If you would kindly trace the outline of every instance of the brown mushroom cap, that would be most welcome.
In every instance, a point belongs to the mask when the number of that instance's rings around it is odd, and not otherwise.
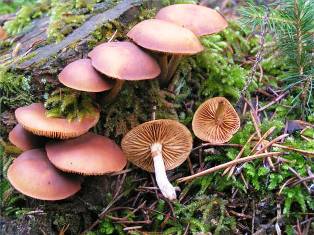
[[[55,138],[65,139],[79,136],[87,132],[91,127],[95,126],[99,119],[99,113],[98,113],[91,117],[89,116],[85,117],[81,120],[77,119],[71,122],[66,119],[62,118],[51,118],[46,116],[46,111],[42,103],[33,103],[33,104],[16,109],[15,114],[18,123],[22,125],[25,129],[37,135]]]
[[[161,52],[182,55],[190,55],[198,53],[202,51],[203,47],[196,36],[189,30],[172,23],[161,20],[155,19],[149,19],[141,22],[136,25],[128,32],[127,36],[133,40],[137,44],[147,49],[159,52]]]
[[[157,13],[156,18],[162,20],[170,22],[179,25],[192,31],[196,36],[208,35],[216,33],[226,28],[228,24],[224,17],[219,13],[215,10],[210,8],[198,5],[192,4],[175,4],[163,8]]]
[[[238,114],[227,99],[223,97],[216,97],[208,100],[202,103],[196,111],[193,118],[192,124],[192,128],[194,133],[199,139],[212,143],[224,143],[228,141],[232,138],[233,134],[237,132],[240,126],[240,120]]]
[[[58,168],[66,172],[71,172],[86,175],[100,175],[108,173],[120,171],[125,167],[127,161],[120,147],[112,140],[106,137],[91,133],[87,133],[77,138],[63,141],[52,142],[46,144],[46,149],[49,160]]]
[[[129,42],[107,42],[109,43],[104,43],[94,48],[88,55],[92,60],[92,64],[97,70],[106,75],[113,78],[124,80],[141,80],[152,79],[156,77],[160,74],[160,69],[158,63],[150,56],[133,43]]]
[[[9,141],[14,145],[20,149],[24,151],[32,149],[37,148],[44,146],[45,139],[42,137],[37,136],[26,130],[19,124],[17,124],[11,131],[9,134]]]
[[[69,176],[62,172],[56,169],[49,161],[44,150],[42,149],[32,149],[34,150],[29,150],[23,153],[17,158],[14,161],[10,166],[7,173],[9,181],[17,190],[26,195],[37,199],[46,200],[59,200],[64,199],[71,196],[80,190],[80,179],[73,176]]]
[[[154,165],[150,147],[155,143],[160,143],[162,146],[162,154],[166,170],[172,169],[183,163],[189,155],[192,148],[192,136],[189,130],[183,125],[177,121],[164,119],[146,122],[134,128],[125,135],[122,141],[122,148],[128,160],[137,166],[149,172],[154,172]]]
[[[61,72],[58,77],[59,81],[66,86],[76,90],[84,91],[89,92],[100,92],[108,90],[112,88],[113,84],[110,80],[106,81],[93,67],[90,59],[79,59],[67,65]]]

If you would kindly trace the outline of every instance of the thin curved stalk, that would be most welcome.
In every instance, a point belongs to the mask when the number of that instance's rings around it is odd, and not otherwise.
[[[151,153],[153,158],[155,171],[155,175],[157,183],[157,184],[163,195],[164,196],[170,200],[174,200],[176,199],[176,195],[175,188],[172,186],[167,177],[164,163],[162,153],[162,145],[158,143],[156,143],[151,146]]]
[[[173,55],[168,65],[168,74],[166,79],[167,83],[169,83],[174,75],[182,58],[182,55]]]
[[[109,103],[111,103],[116,97],[122,88],[125,81],[124,80],[116,79],[116,81],[113,87],[110,91],[108,95],[104,98],[104,102]]]
[[[161,77],[161,82],[164,83],[166,82],[168,71],[168,58],[167,54],[163,54],[157,59],[159,59],[159,63],[161,70],[160,79]]]

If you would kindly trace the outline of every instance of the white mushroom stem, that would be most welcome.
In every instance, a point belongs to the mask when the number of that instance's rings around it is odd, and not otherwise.
[[[162,145],[159,143],[155,143],[151,145],[151,153],[153,158],[155,171],[155,175],[157,183],[157,184],[163,195],[167,198],[171,200],[175,200],[176,199],[176,195],[175,188],[172,186],[167,177],[164,163],[162,153]]]

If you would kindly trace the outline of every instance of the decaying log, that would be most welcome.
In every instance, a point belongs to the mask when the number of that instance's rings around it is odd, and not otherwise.
[[[84,53],[84,51],[79,53],[78,50],[74,51],[67,51],[66,56],[61,55],[68,47],[74,43],[83,44],[93,31],[94,31],[107,22],[117,19],[133,8],[142,4],[144,0],[123,0],[115,6],[106,10],[105,6],[100,10],[105,10],[99,14],[92,16],[80,26],[58,43],[49,44],[34,50],[30,59],[14,65],[13,68],[23,70],[33,70],[36,65],[42,63],[43,61],[47,61],[46,65],[40,67],[42,71],[37,73],[46,73],[54,67],[60,67],[60,60],[83,57],[80,53]],[[27,46],[22,48],[30,48],[34,43],[46,40],[46,29],[48,25],[47,20],[45,17],[38,21],[40,25],[35,26],[18,41],[27,44]],[[129,17],[134,17],[134,14],[128,14]],[[57,59],[55,55],[59,55]]]

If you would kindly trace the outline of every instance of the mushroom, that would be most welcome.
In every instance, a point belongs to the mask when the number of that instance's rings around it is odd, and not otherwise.
[[[59,200],[64,199],[73,195],[80,190],[81,186],[79,178],[67,175],[64,173],[56,169],[48,160],[46,153],[43,149],[33,149],[25,152],[15,159],[8,169],[7,175],[8,179],[12,186],[22,193],[33,198],[44,200]]]
[[[228,24],[224,17],[219,13],[215,10],[202,6],[194,4],[175,4],[163,8],[157,13],[156,18],[157,19],[169,22],[185,28],[193,32],[196,36],[200,36],[213,34],[218,32],[226,28]],[[168,79],[172,78],[182,57],[178,56],[177,57],[173,57],[170,63],[170,69],[168,73]]]
[[[122,148],[128,160],[137,166],[147,171],[155,173],[157,183],[163,195],[170,200],[176,199],[176,193],[174,188],[169,181],[166,174],[166,170],[173,169],[183,163],[189,155],[192,148],[192,136],[189,130],[183,125],[177,121],[165,119],[161,119],[159,120],[155,120],[144,123],[134,128],[125,135],[122,141]]]
[[[14,145],[20,149],[24,151],[36,148],[41,147],[44,145],[45,139],[41,137],[37,136],[26,130],[19,124],[18,124],[10,131],[9,136],[9,141]]]
[[[92,133],[90,132],[74,139],[68,139],[70,140],[51,142],[46,144],[46,149],[48,157],[52,164],[56,166],[59,169],[66,172],[77,173],[85,175],[101,175],[122,170],[126,166],[127,161],[120,147],[109,138]]]
[[[66,86],[76,90],[90,92],[100,92],[108,90],[112,88],[113,83],[102,78],[100,74],[93,67],[90,59],[79,59],[67,65],[61,72],[58,77],[59,81]]]
[[[167,21],[178,25],[188,29],[192,31],[196,36],[210,35],[211,34],[217,33],[226,28],[228,24],[224,17],[220,13],[213,9],[207,7],[194,4],[175,4],[163,8],[156,14],[156,19]]]
[[[172,23],[157,19],[149,19],[141,22],[134,26],[126,35],[134,41],[134,42],[142,47],[162,54],[160,58],[161,74],[161,78],[164,83],[168,83],[171,78],[170,74],[171,74],[174,68],[175,71],[179,58],[185,55],[192,55],[201,52],[203,49],[203,47],[196,36],[189,30],[187,29]],[[169,63],[168,62],[168,55],[173,55]]]
[[[238,114],[227,99],[223,97],[216,97],[208,100],[201,104],[195,113],[193,119],[192,124],[192,128],[195,135],[200,139],[208,142],[217,144],[224,143],[228,141],[232,138],[233,134],[237,132],[240,126],[240,120]]]
[[[80,120],[76,119],[76,120],[70,122],[64,118],[51,118],[46,116],[46,111],[42,103],[34,103],[27,106],[21,107],[15,110],[15,116],[18,122],[22,127],[36,135],[44,136],[54,138],[64,139],[76,137],[81,135],[87,132],[91,127],[95,126],[99,119],[99,111],[93,116],[87,116]]]
[[[150,56],[133,43],[129,42],[109,42],[98,45],[87,55],[92,59],[92,64],[95,69],[109,77],[116,79],[115,85],[114,86],[106,98],[107,101],[111,101],[118,93],[121,89],[123,85],[125,80],[134,81],[152,79],[156,77],[160,74],[160,69],[157,62]]]

